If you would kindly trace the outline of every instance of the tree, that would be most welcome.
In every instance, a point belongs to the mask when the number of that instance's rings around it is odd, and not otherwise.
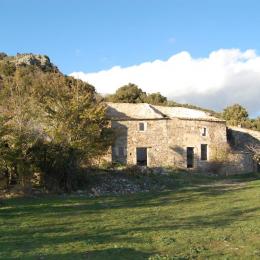
[[[112,143],[113,134],[108,127],[108,122],[105,117],[106,105],[96,100],[96,95],[94,87],[88,84],[70,77],[63,77],[57,76],[53,84],[46,88],[40,103],[45,113],[44,131],[47,137],[38,143],[32,151],[35,163],[44,174],[47,188],[51,189],[56,188],[70,191],[73,187],[73,182],[77,174],[80,170],[82,166],[90,166],[96,158],[104,154]]]
[[[251,119],[251,124],[250,128],[254,130],[260,131],[260,117],[255,118],[257,119]]]
[[[6,181],[7,185],[8,186],[11,175],[10,159],[11,155],[12,157],[11,150],[8,145],[7,141],[5,138],[8,134],[9,130],[7,125],[6,127],[6,124],[7,120],[1,114],[0,119],[0,172],[1,176],[6,178],[7,182]]]
[[[144,100],[145,102],[153,105],[166,105],[167,103],[167,98],[163,96],[158,92],[156,93],[152,93],[147,95]]]
[[[250,144],[252,145],[248,145],[247,148],[250,153],[251,153],[253,160],[255,160],[259,165],[260,163],[260,145],[258,144]]]
[[[20,68],[14,70],[13,76],[5,74],[4,82],[0,97],[0,103],[2,111],[2,115],[5,120],[4,125],[7,125],[8,129],[2,137],[6,144],[2,148],[2,153],[6,155],[4,157],[9,170],[9,175],[18,177],[18,182],[26,189],[30,190],[31,178],[33,171],[33,166],[30,155],[28,151],[37,141],[42,135],[41,128],[39,123],[44,114],[40,113],[40,108],[37,101],[34,97],[34,91],[32,84],[35,79],[31,76],[32,72],[27,68]]]
[[[146,93],[141,90],[137,85],[130,83],[127,85],[125,85],[119,88],[114,94],[107,97],[107,101],[113,102],[124,103],[143,103],[146,96]]]
[[[248,118],[248,113],[246,109],[240,105],[238,104],[234,104],[234,105],[226,107],[223,112],[222,117],[226,120],[229,125],[237,126],[243,124]]]

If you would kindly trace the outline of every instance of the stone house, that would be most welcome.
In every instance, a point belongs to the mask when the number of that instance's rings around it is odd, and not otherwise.
[[[179,107],[156,106],[144,103],[133,104],[125,103],[108,103],[107,114],[108,119],[111,120],[111,126],[114,130],[116,134],[116,139],[109,154],[105,157],[107,161],[128,165],[136,165],[152,167],[172,167],[195,170],[208,171],[216,161],[218,155],[222,153],[229,146],[227,136],[227,131],[226,122],[203,111]],[[236,172],[248,172],[253,171],[255,166],[249,154],[238,152],[234,153],[230,150],[228,155],[224,154],[225,164],[222,164],[221,171],[230,170],[228,171],[236,170]]]

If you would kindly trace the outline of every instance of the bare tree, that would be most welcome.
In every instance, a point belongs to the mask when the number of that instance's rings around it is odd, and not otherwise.
[[[249,144],[251,145],[247,145],[246,147],[251,154],[252,154],[252,158],[258,163],[260,163],[260,145],[256,144]]]

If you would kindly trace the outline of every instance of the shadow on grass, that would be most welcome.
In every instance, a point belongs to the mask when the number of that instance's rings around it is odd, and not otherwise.
[[[230,225],[234,222],[248,221],[250,218],[250,214],[260,211],[260,207],[245,209],[232,209],[225,211],[221,211],[216,214],[200,215],[185,217],[180,217],[172,218],[170,222],[159,221],[162,217],[150,215],[149,217],[140,219],[140,223],[129,227],[116,227],[112,226],[107,229],[101,227],[82,231],[81,227],[76,229],[64,222],[60,227],[50,226],[36,228],[29,227],[27,231],[22,229],[14,230],[10,230],[7,232],[1,232],[0,243],[0,247],[3,251],[8,249],[25,250],[25,254],[39,248],[46,247],[60,248],[64,245],[70,245],[73,250],[74,244],[81,243],[85,247],[86,245],[95,247],[97,245],[106,247],[107,243],[118,244],[122,243],[133,244],[140,244],[144,242],[142,237],[133,237],[133,234],[141,234],[144,236],[152,232],[160,233],[166,231],[197,230],[197,231],[209,228],[222,228]],[[46,254],[47,259],[124,259],[148,259],[148,254],[128,248],[111,248],[107,249],[87,252],[83,253],[57,254],[50,253]],[[158,224],[150,224],[151,220]],[[32,257],[31,259],[37,259]]]
[[[162,191],[158,191],[119,196],[114,196],[90,198],[86,197],[65,195],[65,196],[50,196],[34,198],[26,198],[6,199],[0,206],[0,213],[2,218],[12,218],[34,215],[35,217],[44,215],[46,217],[58,214],[64,216],[68,215],[91,214],[95,214],[99,211],[103,212],[107,210],[115,209],[134,208],[143,208],[163,206],[180,203],[183,204],[191,204],[200,197],[215,197],[219,195],[246,190],[249,190],[256,187],[250,187],[250,185],[241,185],[260,178],[259,174],[244,175],[222,178],[221,177],[221,182],[216,182],[216,178],[212,178],[205,176],[205,179],[198,178],[195,176],[191,176],[198,182],[188,185],[179,185],[173,189],[169,189]]]
[[[142,238],[132,236],[132,234],[144,234],[152,232],[160,232],[172,230],[176,231],[187,230],[200,230],[210,228],[222,228],[230,225],[234,222],[248,221],[251,215],[260,211],[260,207],[244,208],[230,208],[227,210],[220,210],[216,213],[206,214],[203,212],[198,215],[184,216],[186,215],[176,216],[172,217],[170,213],[167,217],[162,220],[160,212],[156,215],[154,211],[149,211],[149,216],[139,216],[130,227],[120,224],[120,227],[112,226],[106,229],[100,224],[103,221],[99,219],[93,220],[86,218],[81,220],[81,222],[77,219],[77,226],[74,227],[74,221],[73,217],[76,209],[71,205],[70,209],[71,213],[66,216],[71,216],[71,222],[67,221],[60,223],[42,225],[38,224],[31,225],[14,229],[1,229],[0,236],[0,248],[27,248],[32,251],[43,246],[51,246],[82,242],[91,245],[106,245],[106,243],[135,243],[133,244],[143,243]],[[123,206],[119,203],[115,208],[115,200],[105,201],[112,204],[106,209],[138,207],[131,204],[138,204],[139,207],[147,208],[148,207],[153,208],[155,205],[148,202],[152,195],[145,194],[145,198],[139,196],[139,202],[135,195],[133,200],[125,199]],[[46,213],[46,205],[44,206],[45,212],[41,211],[39,204],[28,216],[35,219],[40,218],[47,218]],[[50,209],[57,219],[65,217],[67,209],[65,212],[61,206],[54,208],[50,205]],[[163,196],[162,200],[158,200],[156,204],[162,206],[162,201],[169,203],[170,198],[165,196],[169,193],[164,192],[159,195]],[[81,209],[78,214],[86,217],[89,213],[89,205],[86,205],[86,210]],[[96,228],[84,229],[84,225],[88,225],[90,220],[97,223]],[[173,196],[171,203],[178,203],[178,199],[183,203],[183,199],[182,192],[177,198]],[[209,192],[208,188],[200,188],[198,193],[205,192]],[[7,218],[6,220],[8,223],[8,214],[1,214],[1,219]],[[125,250],[117,249],[114,251],[123,254]],[[17,225],[19,225],[19,209],[17,212]],[[105,254],[106,251],[96,252],[98,258],[98,254]],[[67,200],[67,203],[72,203],[76,200]],[[31,201],[30,206],[36,206]],[[122,204],[122,198],[116,198],[120,200]],[[97,203],[97,199],[92,200]],[[127,224],[127,215],[125,219]],[[190,193],[188,197],[192,197]],[[5,211],[11,210],[7,208]],[[93,252],[93,257],[96,255]],[[126,204],[128,200],[128,207]]]
[[[32,252],[36,249],[49,246],[55,248],[66,244],[83,243],[83,245],[99,245],[107,247],[107,243],[120,243],[135,244],[144,243],[143,238],[132,234],[140,234],[144,235],[153,232],[192,230],[201,230],[209,228],[223,228],[239,221],[243,222],[252,219],[255,213],[260,211],[260,207],[222,209],[220,204],[218,210],[213,213],[200,212],[196,215],[192,214],[188,215],[182,214],[174,216],[170,213],[166,215],[161,215],[160,210],[167,206],[172,211],[174,206],[188,207],[194,202],[212,197],[213,199],[226,193],[230,195],[234,192],[251,190],[251,185],[243,186],[239,185],[230,187],[226,185],[213,185],[203,186],[197,185],[190,187],[177,189],[178,192],[168,191],[153,193],[134,194],[130,196],[116,197],[87,198],[81,197],[51,197],[30,199],[24,198],[7,200],[0,209],[0,247],[7,257],[10,250],[18,250]],[[58,255],[51,253],[47,255],[48,259],[97,259],[144,259],[148,254],[128,248],[111,248],[92,252]],[[119,221],[118,225],[108,223],[104,229],[104,219],[99,218],[99,214],[113,214],[114,218]],[[125,215],[123,221],[117,212],[121,210],[138,210],[130,216]],[[133,215],[138,214],[139,210],[145,213],[133,219]],[[132,224],[128,225],[128,216]],[[160,209],[157,213],[156,208]],[[26,225],[23,224],[26,219]]]
[[[104,212],[107,210],[115,209],[144,208],[164,206],[181,203],[183,205],[192,203],[200,197],[214,197],[229,193],[252,189],[252,187],[248,186],[240,186],[230,187],[225,185],[209,186],[199,186],[201,185],[188,188],[177,189],[175,193],[169,190],[156,192],[142,193],[119,197],[100,197],[96,198],[76,197],[67,197],[63,198],[59,197],[33,198],[22,198],[6,200],[0,208],[0,213],[2,218],[13,218],[31,216],[39,217],[43,216],[47,217],[54,216],[58,214],[63,217],[84,214],[95,214],[98,212]]]
[[[53,253],[49,254],[44,254],[31,256],[27,256],[25,259],[29,260],[42,259],[55,260],[60,259],[64,260],[69,259],[67,260],[75,259],[79,259],[100,260],[118,260],[122,259],[127,260],[137,260],[148,259],[151,254],[133,249],[131,248],[106,248],[108,249],[98,250],[88,251],[80,253],[67,253],[57,254]]]

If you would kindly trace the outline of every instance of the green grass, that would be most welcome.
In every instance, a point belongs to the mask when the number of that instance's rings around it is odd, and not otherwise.
[[[189,179],[186,174],[183,178],[180,174],[170,177],[176,180],[177,185],[171,189],[159,192],[137,194],[129,196],[90,198],[75,196],[31,198],[22,198],[5,200],[0,207],[0,259],[134,259],[260,259],[260,183],[259,176],[247,177],[219,178],[195,176]]]

